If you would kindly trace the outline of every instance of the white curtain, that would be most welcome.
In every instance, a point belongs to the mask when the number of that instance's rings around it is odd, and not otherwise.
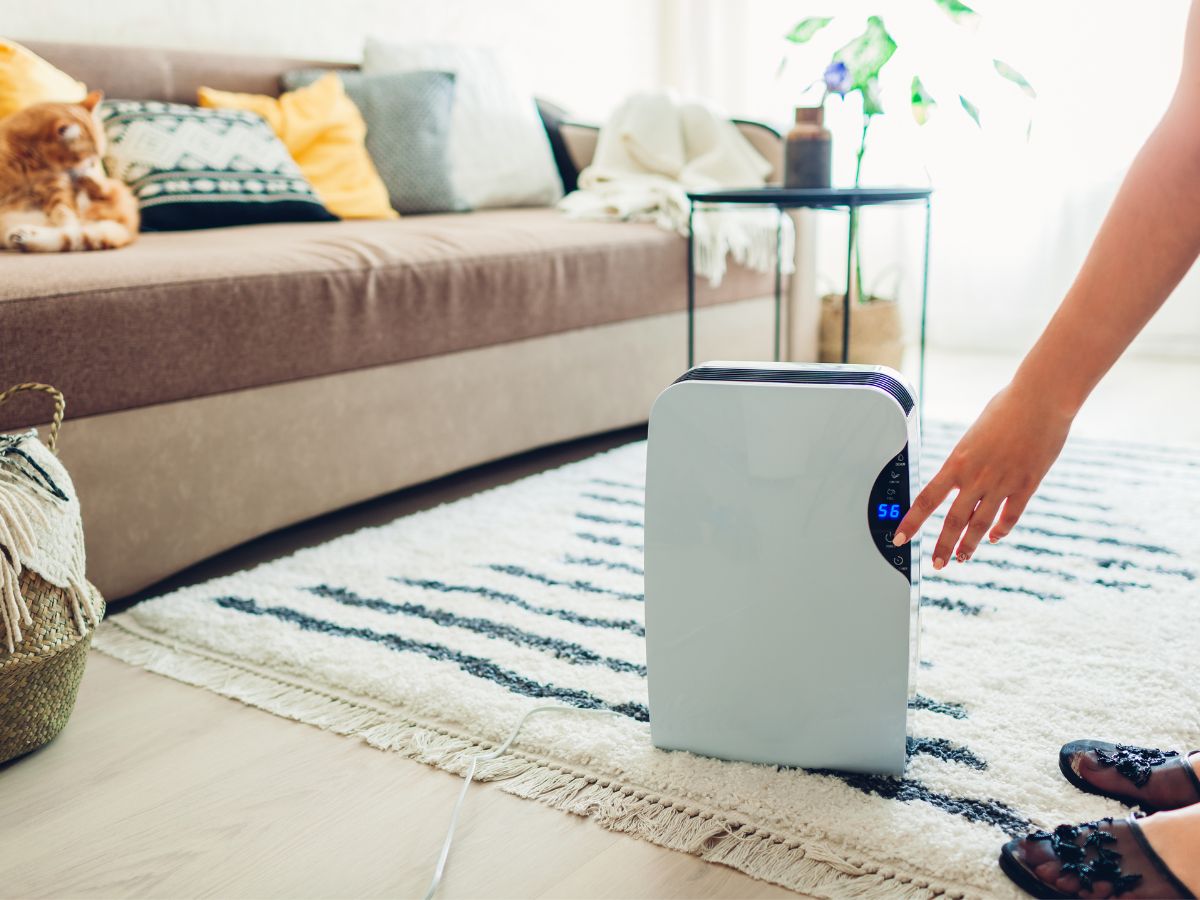
[[[711,98],[735,114],[785,123],[791,106],[819,102],[820,93],[803,89],[818,77],[833,50],[862,30],[867,14],[880,15],[900,46],[882,78],[885,114],[871,124],[863,183],[930,183],[935,189],[929,320],[931,342],[961,349],[1021,351],[1032,341],[1071,282],[1129,162],[1166,107],[1179,71],[1187,0],[977,0],[965,0],[981,14],[975,28],[956,25],[930,0],[663,0],[660,31],[662,80],[666,85]],[[868,289],[899,295],[914,325],[919,301],[922,217],[919,210],[865,212],[862,223],[864,280]],[[1179,355],[1200,354],[1200,276],[1194,270],[1136,346],[1135,353]],[[835,180],[850,183],[861,120],[854,97],[827,103],[827,120],[835,134]],[[839,291],[844,280],[845,217],[829,213],[820,215],[817,286]],[[929,124],[918,128],[908,109],[908,78],[917,71],[939,104]],[[836,15],[835,23],[807,47],[790,48],[782,38],[792,24],[809,15]],[[990,68],[994,56],[1020,69],[1039,93],[1031,104]],[[983,128],[976,128],[957,103],[960,90],[981,107]],[[1026,139],[1026,116],[1032,113],[1032,129]]]

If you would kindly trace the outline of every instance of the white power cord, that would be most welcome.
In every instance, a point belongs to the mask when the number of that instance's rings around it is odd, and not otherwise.
[[[611,710],[583,709],[567,706],[547,706],[536,707],[526,712],[504,742],[495,750],[472,757],[470,764],[464,778],[464,783],[454,807],[448,828],[431,882],[424,896],[424,900],[432,900],[441,883],[451,847],[458,818],[468,790],[475,776],[477,767],[480,762],[496,759],[504,755],[515,740],[528,719],[536,714],[548,712],[596,714],[613,716],[619,714]]]

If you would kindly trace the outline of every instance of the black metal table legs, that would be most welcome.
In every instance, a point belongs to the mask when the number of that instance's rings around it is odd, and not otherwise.
[[[918,411],[919,421],[923,426],[923,410],[925,375],[926,331],[931,232],[931,199],[925,198],[925,236],[923,264],[921,306],[919,344],[919,373],[918,396]]]
[[[925,196],[925,227],[923,255],[919,344],[918,404],[923,411],[927,322],[927,311],[931,232],[931,199]],[[859,206],[852,203],[846,207],[849,213],[846,270],[846,289],[843,296],[842,347],[841,358],[843,363],[849,362],[851,295],[853,289],[855,244],[857,240]],[[695,364],[695,317],[696,313],[694,252],[695,242],[694,230],[695,202],[689,198],[689,208],[687,242],[687,363],[690,370]],[[774,358],[777,362],[782,360],[783,294],[782,261],[782,222],[788,206],[775,205],[777,213],[774,283]],[[818,209],[829,207],[811,206]]]
[[[782,223],[785,213],[782,208],[777,207],[776,231],[776,245],[774,283],[774,362],[781,362],[782,282]]]
[[[694,245],[694,203],[689,201],[688,233],[687,238],[687,368],[691,369],[694,365],[694,333],[695,299]]]
[[[850,335],[851,297],[854,269],[853,264],[857,231],[857,211],[856,207],[849,207],[848,212],[848,229],[845,291],[843,298],[842,344],[841,363],[848,363]],[[861,284],[857,287],[861,293]]]

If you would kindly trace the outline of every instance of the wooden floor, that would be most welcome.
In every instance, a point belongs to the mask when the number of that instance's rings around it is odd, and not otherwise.
[[[0,897],[413,897],[424,893],[461,780],[454,776],[92,654],[74,717],[52,745],[0,770]],[[604,830],[590,822],[504,794],[491,784],[472,788],[440,897],[749,897],[796,896],[725,868]],[[362,525],[379,523],[638,438],[637,430],[541,452],[477,470],[274,535],[196,567],[152,592],[204,580],[323,541]],[[1176,402],[1200,385],[1200,366],[1164,363],[1123,363],[1081,418],[1079,432],[1173,442],[1200,442],[1200,419],[1170,414]],[[1007,377],[1015,359],[934,353],[927,383],[926,414],[967,421]]]
[[[424,894],[461,779],[307,725],[299,724],[93,654],[71,724],[52,745],[0,772],[0,895],[7,897],[414,897]],[[502,793],[493,785],[477,785],[469,797],[440,897],[764,897],[793,895],[730,870],[604,830],[589,821]]]

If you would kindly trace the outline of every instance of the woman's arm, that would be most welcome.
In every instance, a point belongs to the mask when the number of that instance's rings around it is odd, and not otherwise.
[[[940,569],[953,553],[960,562],[968,560],[989,528],[992,543],[1011,532],[1037,486],[1061,451],[1074,417],[1096,384],[1165,301],[1200,253],[1200,0],[1194,0],[1187,25],[1182,73],[1170,107],[1132,164],[1077,277],[1048,326],[1022,362],[1010,384],[993,398],[898,525],[895,544],[904,544],[957,488],[933,553],[934,569]]]

